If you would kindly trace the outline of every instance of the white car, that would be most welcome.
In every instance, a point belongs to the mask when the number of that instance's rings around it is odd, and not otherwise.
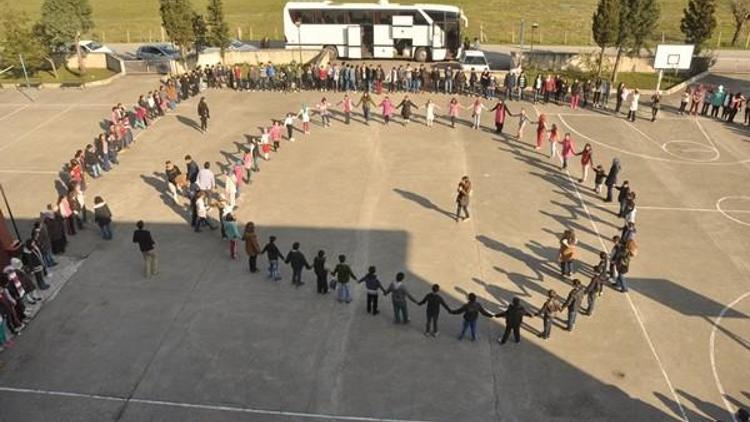
[[[489,65],[485,56],[482,51],[474,50],[465,50],[459,58],[459,62],[463,71],[469,71],[482,72],[486,70],[490,70]]]
[[[114,53],[111,49],[95,41],[91,40],[80,40],[79,44],[82,50],[85,54],[92,53]]]

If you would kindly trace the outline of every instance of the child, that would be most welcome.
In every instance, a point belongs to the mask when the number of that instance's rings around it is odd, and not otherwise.
[[[268,128],[263,128],[260,140],[261,148],[261,153],[265,161],[270,159],[270,148],[271,150],[270,141],[270,137],[269,133]]]
[[[293,124],[295,119],[295,115],[292,113],[287,113],[287,114],[284,121],[284,125],[287,131],[287,138],[290,142],[294,142],[295,140],[293,136]]]
[[[360,283],[365,282],[367,293],[367,313],[370,313],[374,316],[378,314],[378,290],[385,291],[376,275],[376,266],[369,266],[367,275],[357,281]]]
[[[300,246],[300,242],[294,242],[292,246],[292,250],[288,253],[284,263],[290,264],[293,272],[292,277],[292,283],[296,288],[304,284],[301,278],[303,269],[306,268],[309,270],[313,268],[308,263],[303,253],[299,250]]]
[[[607,174],[605,170],[601,164],[596,166],[594,170],[595,172],[595,185],[594,190],[596,193],[600,193],[603,185],[606,178]]]
[[[269,266],[268,271],[269,271],[268,278],[273,278],[274,281],[278,281],[282,279],[281,278],[279,268],[279,260],[281,253],[275,244],[276,238],[275,236],[270,236],[269,241],[263,248],[259,254],[266,254],[269,262]]]
[[[112,215],[108,206],[101,196],[96,196],[94,199],[94,221],[99,226],[103,240],[112,240],[111,222]]]
[[[310,135],[310,114],[308,106],[305,104],[303,104],[301,109],[296,118],[301,118],[303,126],[303,131],[305,135]]]
[[[428,100],[426,104],[425,105],[425,111],[426,109],[425,115],[426,123],[428,127],[433,127],[435,118],[435,110],[439,108],[431,101],[433,100]]]
[[[325,251],[319,250],[317,255],[314,260],[313,265],[314,271],[316,275],[317,293],[322,294],[328,294],[328,282],[327,278],[329,271],[325,264],[326,260]]]
[[[438,284],[434,284],[430,292],[420,301],[416,304],[422,305],[427,302],[426,315],[427,313],[425,335],[426,336],[438,337],[438,319],[441,305],[448,312],[452,312],[446,304],[443,298],[438,294],[440,287]]]
[[[226,236],[229,241],[229,245],[230,255],[231,259],[237,259],[238,254],[237,251],[237,247],[238,241],[241,237],[239,231],[236,221],[234,217],[231,213],[227,213],[224,217],[223,226]]]
[[[449,311],[452,314],[463,314],[463,318],[464,320],[462,330],[458,337],[458,341],[462,340],[468,328],[471,335],[471,341],[476,341],[476,324],[479,314],[481,314],[487,317],[492,318],[496,316],[484,309],[480,303],[476,301],[476,295],[473,293],[469,293],[468,298],[468,302],[459,308],[458,309]]]
[[[280,125],[278,121],[274,120],[271,128],[269,133],[271,140],[273,143],[273,151],[277,152],[280,145],[280,141],[282,136],[282,130]]]
[[[338,102],[336,105],[342,105],[345,117],[345,124],[349,125],[350,123],[351,117],[351,113],[354,106],[352,100],[346,93],[342,101]]]
[[[357,277],[353,273],[349,265],[345,263],[346,259],[345,255],[338,255],[339,263],[335,268],[331,275],[336,277],[336,279],[338,286],[338,295],[337,300],[340,302],[345,301],[343,302],[349,303],[352,301],[348,285],[349,280],[357,280]]]

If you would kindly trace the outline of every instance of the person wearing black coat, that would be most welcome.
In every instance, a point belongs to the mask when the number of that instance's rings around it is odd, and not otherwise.
[[[94,221],[99,226],[102,237],[105,240],[111,240],[113,236],[111,228],[112,214],[106,202],[100,196],[96,196],[94,200]]]
[[[329,269],[325,266],[326,260],[325,251],[319,250],[317,255],[314,259],[313,266],[314,271],[316,275],[317,293],[322,294],[328,294],[328,277]]]
[[[614,158],[611,166],[605,181],[605,184],[607,188],[607,195],[605,201],[608,202],[612,202],[613,198],[613,191],[614,187],[617,183],[619,173],[621,169],[620,159]]]
[[[210,118],[210,111],[208,105],[205,100],[205,97],[201,97],[201,98],[197,107],[197,112],[199,116],[201,126],[200,130],[205,133],[208,127],[208,121]]]
[[[200,170],[198,164],[194,161],[190,155],[186,155],[184,159],[185,159],[186,163],[186,174],[188,179],[191,184],[196,183],[197,177]]]
[[[398,110],[400,107],[402,117],[407,124],[410,120],[412,113],[412,107],[418,109],[419,107],[409,99],[408,94],[396,107]]]
[[[304,254],[299,250],[300,246],[300,242],[294,242],[292,246],[292,250],[288,253],[284,263],[290,264],[292,268],[292,284],[298,287],[304,284],[301,278],[303,269],[307,268],[308,270],[313,268],[308,263]]]
[[[571,331],[573,330],[576,320],[577,314],[582,304],[584,293],[585,295],[585,288],[579,280],[575,279],[573,282],[573,288],[570,292],[562,308],[567,308],[568,312],[568,318],[566,330]]]
[[[527,311],[521,303],[519,298],[514,297],[511,304],[505,311],[497,313],[495,317],[505,317],[506,327],[503,336],[497,340],[501,345],[506,343],[512,330],[516,344],[520,342],[520,329],[524,316],[533,317],[531,313]]]
[[[437,283],[432,286],[432,291],[426,295],[422,300],[417,303],[419,305],[427,304],[426,313],[427,314],[426,323],[425,336],[429,336],[436,337],[438,334],[438,319],[441,306],[450,313],[451,309],[447,305],[442,297],[438,294],[440,287]]]
[[[458,340],[462,340],[468,328],[471,333],[472,341],[476,341],[476,322],[480,313],[481,314],[490,318],[495,317],[495,315],[485,310],[481,303],[476,301],[476,296],[473,292],[468,295],[468,302],[458,309],[449,311],[452,314],[463,314],[463,319],[464,319],[462,331],[458,337]]]

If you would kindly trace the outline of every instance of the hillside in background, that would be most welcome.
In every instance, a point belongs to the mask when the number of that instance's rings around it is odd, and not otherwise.
[[[531,22],[539,23],[539,29],[534,36],[535,43],[580,45],[592,43],[590,37],[591,17],[595,8],[596,0],[552,0],[545,2],[522,2],[528,4],[521,7],[518,0],[429,0],[429,2],[460,5],[469,17],[469,37],[478,36],[481,27],[488,43],[518,43],[519,21],[525,18],[527,44],[531,36]],[[94,9],[96,27],[92,35],[94,38],[108,42],[143,41],[158,41],[160,36],[160,20],[157,0],[134,0],[124,1],[102,0],[90,0]],[[283,0],[224,0],[226,14],[234,35],[240,27],[244,39],[259,39],[265,36],[275,39],[283,38],[282,18]],[[678,42],[683,41],[679,26],[686,0],[658,0],[662,7],[662,13],[659,29],[659,40],[662,32],[667,41]],[[711,47],[716,46],[721,36],[721,46],[727,46],[733,33],[733,24],[728,0],[717,0],[717,15],[718,27]],[[42,0],[25,0],[12,4],[36,18]],[[206,0],[192,0],[194,6],[200,13],[205,11]],[[740,38],[738,47],[744,47],[748,36],[745,32]]]

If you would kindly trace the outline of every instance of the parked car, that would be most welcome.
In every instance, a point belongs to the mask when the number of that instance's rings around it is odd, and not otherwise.
[[[482,72],[486,70],[490,70],[490,68],[486,58],[482,51],[474,50],[465,50],[459,58],[459,62],[463,71],[471,71]]]
[[[178,59],[180,58],[180,51],[167,44],[151,44],[149,45],[144,45],[139,47],[136,52],[136,58],[140,60],[155,60]]]
[[[108,47],[96,41],[90,40],[82,40],[78,42],[84,54],[95,53],[113,53],[113,51]],[[71,45],[70,48],[71,52],[75,53],[75,45]]]

